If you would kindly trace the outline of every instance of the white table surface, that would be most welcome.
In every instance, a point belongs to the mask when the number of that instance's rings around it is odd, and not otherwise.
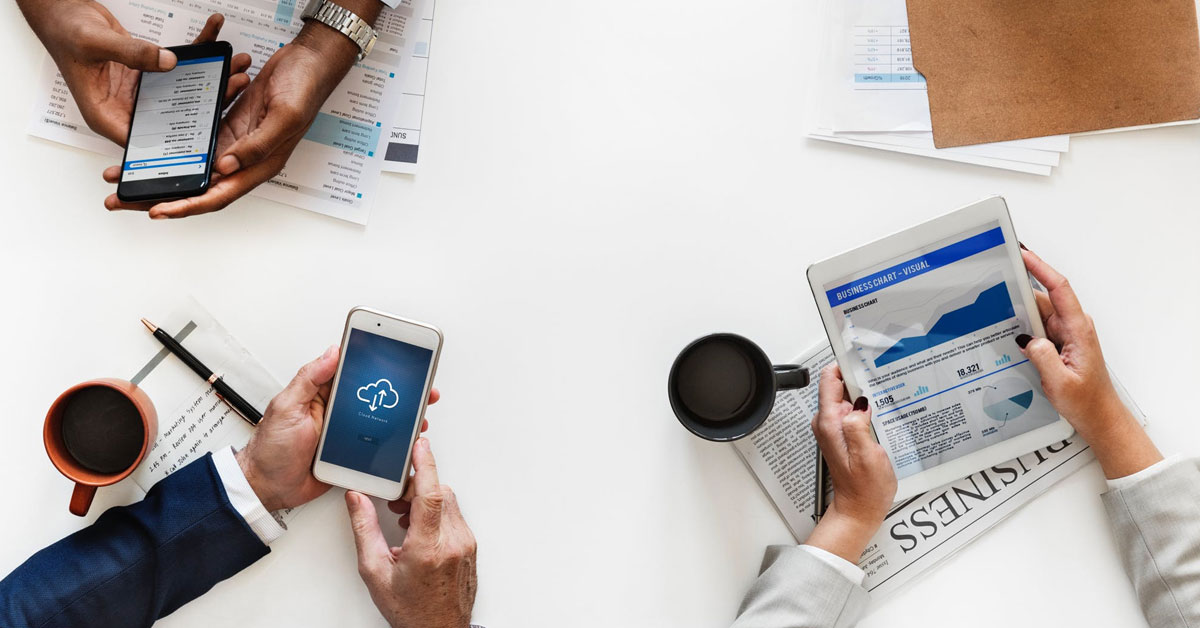
[[[105,508],[140,498],[132,484],[103,489],[86,520],[66,512],[71,485],[49,465],[40,439],[44,412],[58,392],[85,378],[120,375],[141,357],[139,316],[162,316],[193,294],[282,381],[339,337],[346,309],[362,302],[440,324],[447,338],[437,382],[445,398],[430,412],[432,440],[443,480],[454,487],[480,545],[476,620],[491,626],[725,626],[755,575],[764,545],[790,541],[786,528],[730,447],[693,439],[674,421],[665,396],[666,373],[677,351],[696,336],[718,330],[744,333],[783,361],[824,337],[802,271],[811,262],[996,192],[1007,196],[1021,239],[1068,275],[1097,322],[1107,357],[1151,419],[1151,434],[1166,452],[1200,453],[1194,396],[1199,350],[1200,125],[1075,139],[1059,170],[1046,178],[805,140],[802,113],[815,24],[813,0],[683,1],[618,5],[555,0],[495,2],[442,0],[438,6],[419,176],[384,176],[385,196],[365,229],[276,203],[248,198],[216,215],[164,223],[103,210],[105,158],[30,137],[25,132],[43,53],[12,2],[3,4],[6,91],[0,124],[3,195],[0,396],[5,403],[0,459],[4,479],[0,573],[7,573],[34,551],[93,521]],[[1136,601],[1121,569],[1099,499],[1103,478],[1094,464],[1061,483],[897,596],[877,602],[862,626],[1142,625]],[[383,626],[358,577],[341,491],[333,490],[307,508],[266,558],[158,624],[162,626]]]

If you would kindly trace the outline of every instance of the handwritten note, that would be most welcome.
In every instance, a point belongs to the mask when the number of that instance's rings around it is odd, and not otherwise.
[[[228,441],[225,436],[236,431],[227,426],[227,422],[242,421],[241,417],[219,398],[211,385],[199,389],[193,399],[185,402],[182,410],[170,425],[161,425],[160,434],[139,471],[151,479],[151,485],[183,466],[197,455],[216,450],[217,446],[235,445],[234,441],[217,443],[217,439]]]
[[[145,490],[198,457],[222,447],[243,447],[255,430],[216,395],[215,389],[145,333],[147,353],[153,355],[130,380],[147,392],[155,406],[158,416],[158,433],[145,459],[132,476],[135,482]],[[156,321],[207,366],[223,376],[228,383],[260,411],[265,410],[267,403],[283,387],[198,303],[190,299],[182,308],[162,321]]]

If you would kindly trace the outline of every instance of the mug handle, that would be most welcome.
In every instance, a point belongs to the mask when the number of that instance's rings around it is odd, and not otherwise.
[[[805,367],[799,365],[790,364],[786,365],[774,365],[773,368],[777,390],[786,390],[803,388],[809,385],[810,381],[810,377],[809,370]]]
[[[86,515],[91,505],[97,490],[97,486],[86,485],[77,483],[74,488],[70,501],[69,510],[72,514],[82,517]]]

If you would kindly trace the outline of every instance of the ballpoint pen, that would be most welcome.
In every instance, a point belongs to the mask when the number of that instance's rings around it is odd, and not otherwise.
[[[818,523],[826,511],[828,498],[826,487],[828,475],[828,470],[822,454],[818,445],[816,464],[816,481],[813,520]]]
[[[263,417],[260,413],[225,382],[222,376],[216,374],[202,363],[169,334],[143,317],[141,321],[160,343],[169,351],[176,356],[195,373],[212,385],[218,396],[240,416],[253,426],[257,425]]]

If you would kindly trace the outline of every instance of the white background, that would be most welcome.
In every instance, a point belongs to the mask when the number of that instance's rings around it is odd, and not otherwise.
[[[665,397],[667,371],[677,351],[697,335],[720,330],[746,334],[783,362],[823,337],[803,272],[809,263],[994,193],[1006,195],[1022,241],[1068,274],[1098,325],[1108,358],[1152,420],[1151,433],[1167,452],[1198,453],[1194,387],[1198,375],[1200,126],[1077,138],[1058,172],[1046,178],[805,140],[802,114],[816,25],[813,0],[663,1],[622,5],[596,2],[443,0],[437,10],[419,176],[384,176],[381,202],[366,229],[260,199],[246,199],[216,215],[166,222],[103,210],[105,158],[30,137],[24,133],[44,52],[12,3],[3,4],[6,97],[0,103],[0,155],[6,204],[0,242],[3,276],[0,469],[5,474],[0,573],[95,518],[105,508],[139,498],[133,486],[102,489],[86,521],[66,512],[71,486],[48,462],[40,439],[44,412],[60,390],[90,377],[127,376],[142,359],[139,316],[162,317],[192,293],[282,381],[338,339],[347,309],[362,303],[439,324],[447,335],[437,381],[445,398],[430,411],[432,441],[444,482],[453,486],[480,543],[476,622],[502,626],[727,626],[756,573],[764,545],[791,540],[782,522],[730,447],[699,441],[677,425]],[[875,604],[863,626],[1141,625],[1137,603],[1121,569],[1099,500],[1103,478],[1094,464],[1069,479],[895,597]],[[382,626],[359,580],[341,491],[335,489],[307,508],[264,560],[158,624],[162,626]]]

